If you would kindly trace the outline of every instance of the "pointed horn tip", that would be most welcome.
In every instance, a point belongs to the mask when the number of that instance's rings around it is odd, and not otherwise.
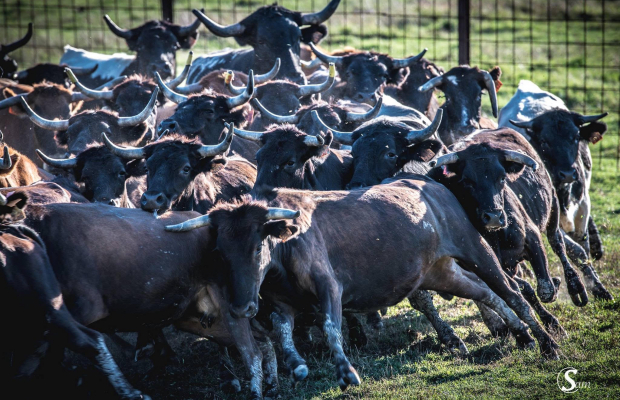
[[[171,232],[182,232],[183,230],[183,224],[178,224],[174,225],[169,225],[165,226],[164,230]]]
[[[538,163],[536,162],[534,162],[534,163],[531,167],[533,171],[537,171],[539,167]]]

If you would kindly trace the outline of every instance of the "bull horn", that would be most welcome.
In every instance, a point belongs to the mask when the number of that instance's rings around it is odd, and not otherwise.
[[[392,59],[392,62],[393,68],[405,68],[410,66],[416,63],[420,60],[422,59],[422,58],[428,50],[427,48],[424,48],[420,54],[403,59]]]
[[[1,192],[0,194],[0,206],[5,206],[7,203],[7,199]]]
[[[114,96],[114,92],[107,90],[96,90],[90,89],[85,86],[81,83],[79,81],[72,70],[72,68],[65,68],[65,72],[69,78],[70,81],[76,86],[79,91],[90,98],[95,99],[112,100]]]
[[[175,92],[166,85],[161,78],[158,72],[155,72],[155,77],[159,87],[161,88],[166,98],[173,102],[178,104],[187,101],[188,97]]]
[[[144,147],[122,147],[118,146],[111,142],[105,133],[102,133],[102,140],[108,149],[115,155],[122,158],[127,159],[141,159],[145,157]]]
[[[202,12],[196,9],[191,10],[197,18],[214,34],[221,37],[225,37],[238,36],[244,33],[245,27],[239,23],[227,26],[220,25],[209,18]]]
[[[231,93],[235,95],[239,95],[243,93],[246,89],[244,87],[240,87],[234,86],[232,82],[234,78],[234,73],[231,69],[226,72],[225,79],[225,83],[228,89]]]
[[[269,81],[275,78],[279,72],[281,65],[281,59],[277,58],[275,63],[271,70],[264,74],[256,75],[255,78],[255,84],[261,84]]]
[[[534,122],[533,118],[532,120],[526,121],[509,120],[511,124],[512,124],[517,127],[524,129],[533,129]]]
[[[179,224],[165,226],[165,231],[176,232],[184,232],[210,225],[211,223],[209,215],[203,215],[199,217],[191,219]]]
[[[0,110],[17,105],[19,102],[20,104],[20,98],[27,96],[27,93],[23,93],[15,96],[10,97],[0,101]]]
[[[20,96],[19,98],[22,106],[32,122],[36,125],[44,129],[55,131],[63,131],[68,129],[69,125],[69,120],[53,120],[55,121],[45,119],[36,114],[30,107],[24,98]]]
[[[354,142],[352,133],[343,132],[335,130],[326,125],[319,116],[317,111],[313,110],[311,113],[311,116],[314,122],[321,126],[324,130],[328,130],[332,132],[334,138],[343,144],[350,145]]]
[[[216,145],[202,145],[198,152],[202,158],[210,157],[214,157],[220,154],[226,153],[230,147],[233,138],[234,124],[229,124],[233,126],[233,130],[229,128],[225,138],[222,142]]]
[[[130,39],[133,35],[131,31],[129,30],[122,29],[113,22],[107,14],[105,15],[104,16],[104,20],[108,26],[111,31],[116,35],[122,38],[126,39]]]
[[[251,69],[248,75],[248,81],[247,86],[244,92],[239,95],[235,97],[231,97],[226,99],[228,107],[231,109],[246,103],[253,97],[254,93],[254,73]]]
[[[187,95],[202,91],[205,88],[199,83],[195,83],[190,85],[177,87],[176,90],[175,88],[176,93],[183,95]]]
[[[153,91],[152,95],[149,101],[143,110],[138,114],[134,116],[128,117],[119,117],[117,120],[118,125],[122,127],[133,126],[140,124],[148,119],[151,114],[153,109],[155,106],[159,92],[159,88],[155,87]]]
[[[123,75],[111,80],[108,82],[103,84],[95,89],[96,90],[110,89],[121,83],[122,83],[128,78],[127,75]]]
[[[435,134],[439,128],[441,123],[443,113],[443,109],[439,108],[433,120],[429,126],[420,130],[416,130],[410,131],[407,135],[407,140],[410,144],[426,140]]]
[[[590,115],[586,116],[584,115],[580,116],[580,118],[583,122],[583,124],[597,121],[605,117],[610,113],[606,112],[601,114],[595,115]]]
[[[450,153],[444,155],[440,157],[435,160],[430,161],[429,164],[432,167],[442,167],[440,166],[456,163],[459,159],[458,153]]]
[[[483,79],[485,83],[485,87],[488,92],[490,97],[493,115],[496,118],[498,118],[498,107],[496,89],[493,79],[488,71],[483,71]]]
[[[319,51],[315,45],[311,42],[310,41],[309,45],[314,53],[317,57],[319,59],[324,63],[328,64],[330,63],[334,63],[337,67],[341,64],[344,57],[342,56],[334,56],[328,55]]]
[[[244,130],[234,127],[234,124],[231,124],[225,123],[225,125],[228,129],[233,131],[235,135],[236,135],[244,139],[259,142],[261,141],[264,134],[264,133],[260,132]]]
[[[328,77],[324,82],[320,84],[310,85],[306,85],[300,86],[297,92],[298,97],[308,96],[314,94],[320,93],[327,90],[332,86],[335,81],[335,67],[334,63],[329,63],[329,73]]]
[[[443,76],[438,76],[434,78],[433,78],[425,83],[425,84],[419,87],[418,90],[420,92],[426,92],[437,87],[441,85],[442,83]]]
[[[364,113],[347,112],[346,117],[348,122],[364,122],[374,118],[378,115],[381,110],[382,105],[383,101],[383,97],[380,97],[377,101],[374,107],[370,110]]]
[[[302,15],[302,25],[318,25],[322,23],[328,19],[333,15],[337,8],[341,0],[332,0],[324,9],[318,12],[314,13],[308,13]]]
[[[8,146],[6,144],[4,147],[4,153],[2,158],[0,161],[0,170],[6,170],[10,169],[12,165],[12,161],[10,157],[9,150]]]
[[[322,63],[321,59],[317,58],[315,58],[310,61],[306,61],[300,60],[301,67],[307,69],[311,69],[319,67]]]
[[[27,79],[29,73],[28,70],[22,70],[24,71],[20,71],[14,74],[13,79],[19,82],[19,81]]]
[[[96,64],[91,67],[74,67],[73,70],[74,73],[80,75],[89,75],[96,71],[98,68],[98,64]]]
[[[28,25],[28,31],[24,37],[12,43],[5,45],[0,45],[0,54],[5,55],[16,50],[21,47],[28,43],[31,38],[33,34],[33,24],[31,21]]]
[[[71,101],[72,103],[82,101],[87,101],[92,100],[92,98],[82,93],[78,92],[73,92],[71,97]]]
[[[533,159],[527,155],[516,151],[508,150],[504,151],[506,161],[516,162],[527,166],[531,168],[535,171],[538,169],[538,163]]]
[[[42,161],[47,164],[53,167],[65,169],[71,169],[77,167],[77,158],[59,159],[52,158],[47,156],[40,149],[36,149],[37,154]]]
[[[306,135],[303,140],[304,144],[310,147],[318,147],[322,146],[325,142],[325,139],[320,135],[314,136],[310,135]]]
[[[185,26],[180,26],[178,32],[179,36],[183,37],[188,36],[197,31],[200,27],[201,23],[200,19],[196,19],[192,24]],[[201,9],[202,12],[205,9]]]
[[[284,123],[297,124],[299,120],[299,116],[296,114],[285,116],[278,115],[273,113],[266,109],[264,105],[262,105],[258,99],[254,98],[251,103],[253,107],[260,111],[261,115],[275,122],[282,124]]]
[[[301,214],[299,210],[295,211],[290,209],[278,208],[269,207],[266,216],[267,220],[276,220],[291,219],[298,218]]]
[[[171,80],[167,83],[167,86],[172,89],[176,89],[187,77],[189,73],[190,69],[192,65],[193,53],[193,51],[190,51],[185,65],[183,71],[175,78]]]

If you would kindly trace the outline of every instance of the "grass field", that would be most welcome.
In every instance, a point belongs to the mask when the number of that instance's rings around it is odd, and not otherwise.
[[[471,358],[461,358],[450,355],[440,346],[435,333],[427,320],[404,303],[390,309],[381,333],[368,329],[370,344],[362,350],[348,349],[352,361],[363,379],[363,385],[341,394],[327,348],[318,339],[311,345],[300,346],[311,370],[309,378],[294,389],[281,368],[282,399],[433,398],[620,398],[620,302],[592,302],[582,309],[574,308],[563,285],[558,301],[548,306],[570,335],[560,343],[562,353],[560,361],[543,361],[537,351],[518,351],[512,338],[504,341],[491,338],[472,302],[459,299],[448,302],[436,296],[436,303],[442,316],[450,322],[471,351]],[[620,183],[617,165],[620,100],[620,8],[618,2],[595,0],[577,1],[514,0],[504,2],[472,0],[471,62],[485,68],[501,65],[504,85],[498,93],[500,107],[508,101],[520,79],[529,79],[561,96],[573,110],[586,113],[611,112],[606,119],[610,129],[604,140],[592,149],[596,161],[592,189],[593,215],[601,230],[606,250],[606,258],[594,264],[602,281],[617,299],[620,295]],[[147,19],[161,17],[160,2],[156,0],[3,0],[0,4],[0,42],[5,43],[22,36],[29,21],[35,21],[35,36],[31,43],[14,54],[23,67],[46,61],[58,62],[65,44],[110,53],[124,50],[125,44],[108,31],[100,17],[107,12],[122,28],[135,27]],[[423,47],[429,47],[428,57],[447,69],[458,64],[457,0],[344,0],[328,24],[331,33],[322,46],[330,50],[346,45],[386,52],[398,57],[418,52]],[[177,335],[171,342],[185,362],[182,366],[169,368],[166,376],[141,378],[149,362],[132,363],[128,356],[119,355],[123,369],[131,381],[155,399],[182,399],[245,398],[244,394],[230,397],[217,390],[217,348],[212,343],[186,335]],[[208,15],[223,23],[238,21],[266,1],[181,0],[175,3],[176,22],[187,24],[193,20],[191,8],[206,7]],[[578,369],[577,381],[590,382],[590,387],[567,396],[555,385],[558,372],[568,366]],[[199,54],[228,46],[236,47],[234,40],[216,38],[201,27],[201,36],[194,51]],[[320,0],[285,0],[279,4],[301,11],[316,11],[327,2]],[[557,258],[549,251],[552,276],[562,276]],[[245,370],[237,362],[236,373],[244,378]],[[489,100],[483,100],[484,111],[490,113]],[[185,53],[179,53],[179,60],[185,60]]]

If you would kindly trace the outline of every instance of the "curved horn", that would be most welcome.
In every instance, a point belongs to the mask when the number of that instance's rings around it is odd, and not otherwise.
[[[533,129],[534,121],[533,119],[528,121],[523,121],[509,120],[511,124],[512,124],[517,127],[524,129]]]
[[[302,25],[318,25],[322,23],[328,19],[333,15],[337,8],[341,0],[332,0],[324,9],[318,12],[314,13],[302,14]]]
[[[420,54],[403,59],[393,59],[392,62],[393,68],[405,68],[410,66],[419,61],[425,54],[428,50],[427,48],[424,48]]]
[[[28,31],[24,37],[12,43],[5,45],[0,45],[0,54],[7,54],[18,49],[28,43],[32,36],[33,32],[33,24],[31,21],[28,25]]]
[[[6,144],[4,147],[4,153],[2,159],[0,159],[0,170],[6,170],[10,169],[12,165],[12,161],[10,157],[9,150],[8,146]]]
[[[86,101],[92,100],[92,98],[82,93],[78,92],[73,92],[71,98],[71,102]]]
[[[282,124],[284,123],[297,124],[299,120],[299,116],[296,114],[285,116],[278,115],[273,113],[266,109],[258,99],[254,98],[251,103],[253,107],[260,111],[261,115],[275,122]]]
[[[314,136],[310,135],[306,135],[303,140],[304,144],[305,144],[310,147],[318,147],[322,146],[325,142],[325,139],[320,135]]]
[[[238,128],[234,127],[234,124],[231,124],[225,123],[225,125],[230,131],[231,127],[234,133],[234,134],[244,139],[259,142],[261,141],[264,134],[264,133],[260,132],[243,130]]]
[[[429,138],[435,134],[440,126],[442,118],[443,113],[443,109],[439,108],[436,113],[435,117],[429,126],[420,130],[416,130],[410,131],[407,135],[407,141],[410,143],[420,142],[425,140]]]
[[[610,113],[606,112],[601,114],[595,115],[590,115],[586,116],[584,115],[580,116],[582,121],[583,121],[583,124],[597,121],[605,117]]]
[[[310,41],[309,45],[316,56],[319,59],[324,63],[329,64],[329,63],[333,63],[337,66],[341,64],[344,57],[342,56],[334,56],[328,55],[319,51],[315,45],[311,42]]]
[[[311,113],[312,118],[314,122],[320,125],[323,129],[331,131],[334,137],[338,141],[343,144],[350,145],[354,142],[352,135],[352,133],[343,132],[335,130],[326,125],[319,116],[317,111],[313,110]]]
[[[498,107],[496,89],[493,79],[488,71],[483,71],[483,78],[485,83],[485,87],[488,92],[490,97],[493,115],[496,118],[498,118]]]
[[[80,92],[93,99],[98,99],[109,100],[113,99],[114,95],[113,91],[105,90],[96,90],[90,89],[85,86],[81,83],[79,81],[75,75],[71,68],[65,68],[65,72],[69,78],[69,79],[77,88]]]
[[[193,51],[190,51],[183,70],[177,77],[171,80],[167,83],[167,86],[172,89],[176,89],[187,77],[189,73],[190,69],[192,65]]]
[[[226,136],[223,141],[216,145],[202,145],[198,152],[202,158],[210,157],[214,157],[217,155],[226,153],[230,147],[233,137],[233,136],[234,124],[230,124],[233,128],[233,129],[228,129]]]
[[[98,64],[96,64],[91,67],[73,67],[72,69],[75,74],[82,75],[89,75],[93,73],[94,71],[98,69]]]
[[[328,77],[324,83],[313,85],[306,85],[300,86],[297,92],[297,96],[301,97],[323,92],[329,89],[333,84],[335,80],[335,64],[330,62],[329,67],[329,73]]]
[[[205,88],[199,83],[195,83],[190,85],[177,87],[176,90],[175,88],[176,93],[183,95],[187,95],[199,92],[203,90]]]
[[[139,148],[135,147],[122,147],[118,146],[111,142],[105,133],[102,133],[102,140],[108,149],[115,155],[122,158],[127,159],[141,159],[145,157],[144,147]]]
[[[347,112],[346,117],[348,122],[362,122],[367,121],[374,118],[378,115],[381,110],[382,105],[383,101],[383,97],[380,97],[377,101],[374,107],[368,111],[364,113]]]
[[[225,37],[238,36],[244,33],[245,27],[239,23],[227,26],[220,25],[209,18],[202,12],[196,9],[191,10],[197,18],[214,34],[221,37]]]
[[[55,131],[63,131],[68,129],[69,125],[69,120],[53,120],[55,121],[45,119],[36,114],[30,107],[24,98],[25,97],[19,97],[22,106],[32,122],[36,125],[42,128]]]
[[[297,218],[301,215],[300,211],[296,211],[288,209],[281,208],[277,208],[269,207],[267,213],[267,217],[266,215],[267,220],[275,220],[292,219]]]
[[[179,224],[165,226],[165,231],[176,232],[184,232],[210,225],[211,222],[208,213],[207,215],[203,215],[199,217],[191,219]]]
[[[312,69],[317,67],[321,65],[322,63],[321,59],[317,58],[315,58],[310,61],[306,61],[300,60],[301,67],[307,69]]]
[[[190,35],[195,32],[200,28],[201,23],[200,19],[196,19],[192,24],[185,26],[180,26],[179,30],[178,31],[179,36],[185,37]],[[204,9],[200,10],[204,12]]]
[[[53,167],[65,169],[71,169],[77,167],[77,158],[61,159],[57,159],[49,157],[40,150],[36,149],[37,154],[42,161],[47,164]]]
[[[19,82],[28,78],[29,72],[28,70],[23,70],[18,72],[13,75],[13,79]]]
[[[256,75],[255,78],[255,84],[261,84],[271,80],[275,78],[279,72],[281,65],[281,59],[277,58],[275,63],[271,70],[264,74]]]
[[[459,159],[458,153],[450,153],[444,155],[440,157],[435,160],[430,161],[429,164],[432,167],[442,167],[440,166],[456,163]]]
[[[7,199],[1,192],[0,194],[0,206],[5,206],[7,203]]]
[[[130,117],[119,117],[117,120],[118,125],[122,127],[129,126],[134,126],[139,124],[147,120],[151,114],[152,111],[155,106],[159,92],[159,88],[157,86],[153,91],[152,95],[149,101],[143,110],[138,114],[134,116]]]
[[[535,171],[538,169],[538,163],[533,159],[527,155],[516,151],[508,150],[504,151],[506,161],[516,162],[527,166],[531,168]]]
[[[227,104],[231,109],[238,106],[246,103],[253,97],[254,93],[254,73],[251,69],[248,75],[248,81],[247,86],[244,92],[237,96],[233,97],[227,98]]]
[[[426,92],[437,87],[441,85],[442,83],[443,76],[438,76],[434,78],[433,78],[425,83],[425,84],[419,87],[418,90],[420,92]]]
[[[108,26],[111,31],[116,35],[122,38],[126,39],[130,39],[133,35],[131,31],[129,30],[122,29],[115,24],[110,18],[107,14],[105,15],[104,16],[104,20]]]
[[[239,95],[243,93],[246,89],[243,87],[238,87],[233,85],[232,82],[234,78],[234,73],[231,69],[226,72],[225,79],[225,83],[228,89],[231,93],[235,95]]]
[[[158,72],[155,72],[155,77],[159,87],[160,87],[164,94],[166,98],[178,104],[184,102],[189,98],[187,96],[179,94],[175,92],[166,85],[161,78]]]
[[[127,75],[122,75],[106,83],[105,83],[98,87],[93,90],[99,90],[108,89],[112,88],[121,83],[122,83],[128,78]]]
[[[20,98],[25,97],[26,97],[28,93],[25,93],[10,97],[0,101],[0,110],[16,105],[20,102]]]

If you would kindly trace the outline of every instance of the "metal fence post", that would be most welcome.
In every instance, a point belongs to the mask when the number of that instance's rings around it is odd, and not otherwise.
[[[470,64],[470,0],[458,0],[458,31],[459,53],[459,64],[461,65]]]
[[[173,22],[173,4],[174,0],[161,0],[162,12],[162,18],[164,21]]]

